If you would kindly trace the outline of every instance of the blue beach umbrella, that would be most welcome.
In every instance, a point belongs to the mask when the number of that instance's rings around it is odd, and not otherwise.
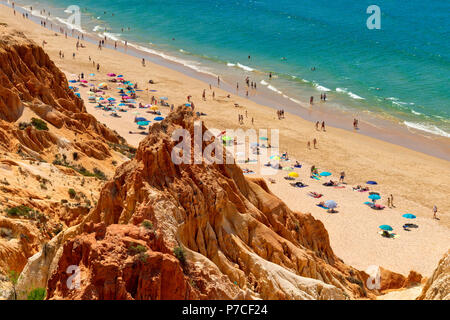
[[[186,107],[190,107],[192,105],[190,103],[186,103],[185,105]]]
[[[140,126],[146,126],[151,122],[149,121],[140,121],[136,123]]]
[[[123,103],[119,103],[118,106],[126,106],[128,104]]]
[[[388,231],[392,231],[393,229],[391,226],[387,225],[381,225],[378,227],[382,230]]]
[[[121,78],[123,77],[123,75],[119,75],[116,77]]]
[[[267,141],[269,139],[266,137],[260,137],[260,141],[261,140]]]
[[[367,181],[366,184],[373,185],[377,185],[377,182],[373,181]]]
[[[160,97],[160,100],[168,100],[168,98],[166,97]]]
[[[78,81],[74,80],[69,80],[70,83],[76,83]]]
[[[377,194],[370,194],[368,198],[372,200],[377,200],[381,199],[381,196]]]
[[[145,118],[143,117],[137,117],[135,120],[135,122],[145,121],[145,122],[149,121]]]
[[[332,174],[329,172],[322,172],[321,171],[320,176],[325,176],[323,177],[329,176]]]
[[[95,74],[93,73],[88,74],[91,76],[95,76]]]
[[[156,121],[160,121],[164,119],[164,117],[163,117],[157,116],[159,117],[155,117],[154,120]]]
[[[115,98],[111,97],[110,97],[106,100],[111,101],[115,101]]]
[[[81,97],[80,93],[75,93],[75,95],[77,95],[80,99]]]
[[[415,215],[408,213],[401,216],[408,219],[415,219],[416,217]]]

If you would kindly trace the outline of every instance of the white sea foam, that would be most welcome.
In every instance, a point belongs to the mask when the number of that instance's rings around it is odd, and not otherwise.
[[[113,40],[114,41],[119,41],[120,39],[121,34],[120,33],[116,33],[102,32],[104,33],[100,34],[102,37],[106,37],[105,36],[109,39]]]
[[[254,71],[254,69],[250,67],[243,65],[239,63],[237,63],[236,66],[246,71],[250,71],[248,72]]]
[[[282,91],[278,90],[278,89],[271,85],[268,85],[267,88],[273,91],[279,93],[277,94],[282,94]]]
[[[142,51],[162,57],[163,59],[177,63],[194,70],[201,73],[208,74],[212,76],[216,77],[218,76],[214,73],[205,68],[201,67],[199,62],[181,59],[170,55],[165,54],[165,53],[132,43],[128,43],[128,45]]]
[[[331,90],[325,87],[318,84],[319,83],[314,82],[313,84],[316,89],[320,91],[324,91],[326,92],[331,91]]]
[[[260,84],[264,85],[268,85],[268,84],[265,80],[261,80],[260,83]]]
[[[236,66],[236,64],[231,63],[227,63],[227,66],[232,67]]]
[[[358,100],[365,100],[365,98],[359,96],[353,93],[352,92],[347,90],[347,88],[336,88],[336,92],[342,93],[346,94],[352,98]]]
[[[76,30],[82,33],[84,33],[84,30],[80,27],[76,25],[70,23],[65,19],[58,17],[54,18],[59,22],[65,25],[71,30]]]
[[[294,103],[301,104],[301,102],[300,101],[293,98],[289,98],[289,100],[293,101]]]
[[[97,32],[101,30],[105,30],[103,29],[105,28],[99,25],[97,25],[93,28],[93,32]]]
[[[404,121],[404,124],[408,127],[418,130],[426,132],[433,134],[450,138],[450,133],[448,133],[441,129],[433,125],[429,125],[421,123],[414,123],[412,122]]]
[[[412,109],[411,112],[416,115],[421,115],[423,114]]]

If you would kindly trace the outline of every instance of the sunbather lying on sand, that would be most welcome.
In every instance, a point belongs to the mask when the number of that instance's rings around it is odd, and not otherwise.
[[[363,187],[360,185],[355,186],[357,187],[353,187],[353,190],[356,191],[362,192],[369,191],[369,187]]]
[[[325,186],[337,186],[338,184],[337,182],[331,180],[328,182],[322,184]]]
[[[294,187],[298,187],[300,188],[304,187],[306,187],[308,186],[303,183],[299,181],[298,181],[294,183],[292,183],[290,184]]]
[[[294,166],[296,168],[301,168],[302,166],[297,160]]]
[[[245,167],[242,171],[244,172],[242,173],[254,173],[254,171],[250,169],[246,168]]]
[[[308,195],[312,196],[314,198],[319,198],[323,196],[323,194],[320,194],[316,192],[309,192]]]

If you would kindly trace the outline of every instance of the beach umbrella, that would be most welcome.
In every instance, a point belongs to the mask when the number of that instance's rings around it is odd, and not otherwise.
[[[76,83],[78,81],[74,80],[69,80],[70,83]]]
[[[287,175],[294,178],[300,177],[298,176],[300,175],[296,172],[291,172]]]
[[[81,97],[80,93],[75,93],[75,95],[77,95],[80,99]]]
[[[416,217],[415,215],[408,213],[401,216],[408,219],[415,219]]]
[[[368,198],[372,200],[377,200],[381,199],[381,196],[377,194],[372,194],[371,196],[370,194]]]
[[[160,97],[160,100],[168,100],[168,98],[166,97]]]
[[[84,83],[88,83],[88,81],[86,80],[82,80],[79,82]]]
[[[378,227],[382,230],[388,231],[392,231],[393,229],[391,226],[387,225],[381,225]]]
[[[329,172],[322,172],[321,171],[320,176],[329,176],[332,174]]]
[[[95,74],[94,73],[90,73],[89,76],[95,76]]]
[[[124,103],[119,103],[118,106],[126,106],[126,104]]]
[[[140,121],[136,123],[140,126],[146,126],[151,122],[149,121]]]
[[[136,119],[135,117],[135,122],[145,121],[149,121],[145,118],[143,117],[137,117]]]
[[[108,101],[115,101],[115,98],[111,97],[107,98]]]
[[[280,160],[281,159],[278,155],[274,155],[270,157],[270,159],[275,160]]]
[[[164,117],[158,116],[159,117],[155,117],[154,120],[156,121],[160,121],[164,120]]]
[[[269,139],[266,137],[261,137],[258,139],[266,141]]]
[[[373,181],[367,181],[366,184],[373,185],[377,185],[377,182]]]
[[[157,106],[152,106],[150,107],[152,111],[153,109],[155,111],[159,109]]]
[[[192,105],[190,103],[186,103],[185,105],[186,107],[190,107]]]
[[[121,78],[123,77],[123,75],[119,75],[116,77]]]
[[[370,195],[374,194],[379,195],[379,193],[377,192],[369,192]]]
[[[327,208],[333,209],[337,207],[337,203],[333,200],[329,200],[324,203]]]

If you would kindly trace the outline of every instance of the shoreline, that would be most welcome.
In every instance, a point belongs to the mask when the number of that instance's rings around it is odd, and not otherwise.
[[[222,77],[220,89],[224,90],[231,94],[271,108],[276,110],[283,109],[288,113],[298,116],[307,121],[313,122],[325,120],[327,126],[342,129],[353,133],[352,122],[354,117],[359,117],[360,129],[357,133],[397,145],[435,157],[445,160],[450,161],[450,138],[437,135],[400,125],[391,120],[365,114],[361,116],[361,111],[357,114],[348,111],[333,109],[328,103],[317,102],[312,106],[303,101],[294,102],[278,94],[258,83],[258,91],[249,91],[249,97],[245,96],[245,90],[236,91],[235,86],[231,85],[229,79],[223,80]],[[123,44],[123,39],[118,40],[118,47],[114,49],[114,40],[108,39],[103,47],[140,59],[145,58],[147,63],[153,63],[173,70],[211,85],[217,89],[217,78],[210,74],[196,70],[191,67],[150,52],[137,48],[142,46],[129,42],[127,49]],[[46,30],[58,32],[53,29],[61,27],[67,31],[67,36],[76,39],[77,35],[83,34],[84,41],[96,45],[101,38],[93,33],[74,30],[74,36],[69,35],[71,30],[64,24],[55,22],[52,30],[46,26]],[[37,16],[29,16],[30,20],[37,24],[42,19]],[[16,12],[27,11],[22,7],[16,7]],[[11,8],[10,4],[0,3],[5,6]],[[301,98],[306,101],[306,96]]]

